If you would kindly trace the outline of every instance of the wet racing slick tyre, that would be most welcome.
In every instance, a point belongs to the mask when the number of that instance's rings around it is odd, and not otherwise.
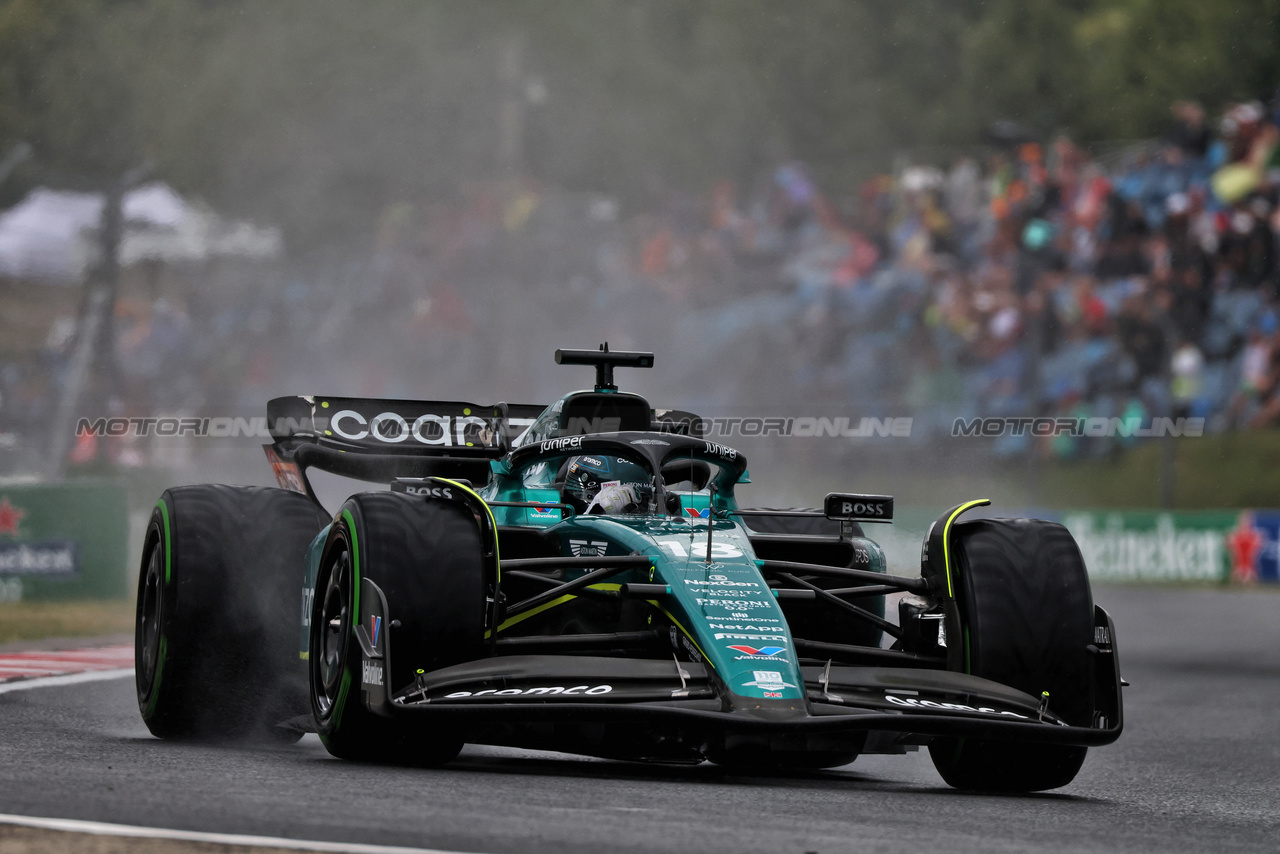
[[[367,579],[383,592],[387,605],[384,647],[389,658],[381,689],[390,693],[413,682],[416,674],[483,657],[486,590],[480,528],[468,504],[400,493],[364,493],[349,498],[335,519],[323,551],[314,595],[310,633],[309,660],[311,709],[322,741],[330,753],[344,759],[374,762],[432,765],[451,761],[463,746],[461,734],[435,725],[412,725],[377,715],[366,706],[362,650],[355,632],[360,620],[362,579]]]
[[[961,629],[951,645],[953,668],[1005,684],[1038,698],[1048,691],[1048,710],[1072,726],[1091,726],[1094,708],[1092,659],[1087,649],[1093,634],[1093,602],[1087,572],[1079,549],[1067,529],[1055,523],[1028,519],[981,519],[955,524],[951,541],[952,572]],[[970,790],[1024,792],[1054,789],[1072,782],[1083,762],[1088,748],[961,738],[936,738],[929,746],[931,758],[943,779],[953,787]]]
[[[301,733],[276,726],[280,722],[307,712],[306,670],[298,655],[298,629],[306,547],[327,521],[326,515],[306,496],[275,488],[199,485],[166,489],[153,511],[146,531],[137,598],[135,661],[137,698],[144,722],[155,736],[172,739],[297,741]]]

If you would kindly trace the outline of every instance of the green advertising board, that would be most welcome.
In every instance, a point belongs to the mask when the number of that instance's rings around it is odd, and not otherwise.
[[[108,480],[90,480],[51,484],[0,485],[0,601],[125,598],[131,592],[127,568],[127,494],[123,484]]]
[[[1091,578],[1099,582],[1199,582],[1280,583],[1280,510],[1222,510],[1188,511],[1071,509],[1065,510],[988,507],[963,517],[967,519],[985,515],[1040,518],[1064,523],[1078,543]],[[899,511],[892,526],[868,526],[868,534],[885,548],[893,572],[908,574],[918,571],[920,545],[931,523],[945,508],[905,508]]]
[[[1091,578],[1095,580],[1121,582],[1228,581],[1232,564],[1229,548],[1229,535],[1237,526],[1241,511],[1164,512],[1156,511],[1106,511],[1071,510],[1062,512],[1061,519],[1079,545]]]

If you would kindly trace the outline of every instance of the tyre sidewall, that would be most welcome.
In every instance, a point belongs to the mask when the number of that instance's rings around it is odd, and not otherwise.
[[[296,635],[306,544],[322,526],[326,516],[305,496],[279,489],[201,485],[166,490],[149,519],[139,580],[138,614],[141,619],[151,559],[158,555],[163,568],[159,615],[160,646],[149,683],[137,685],[139,709],[152,734],[166,738],[297,740],[298,733],[280,729],[276,723],[307,712],[305,669],[299,658]],[[135,634],[135,661],[144,665],[141,620]]]
[[[362,579],[367,579],[383,590],[391,613],[385,615],[389,663],[385,678],[388,691],[412,680],[414,674],[482,657],[485,593],[478,525],[464,505],[395,493],[366,493],[349,498],[337,515],[324,548],[312,606],[309,656],[310,704],[322,742],[337,757],[369,761],[433,764],[453,758],[462,745],[458,734],[407,727],[367,709],[361,678],[363,654],[355,635],[361,613]],[[329,581],[344,551],[350,554],[350,577],[344,581],[350,610],[342,628],[342,683],[329,708],[323,708],[322,637],[326,629],[325,599]]]

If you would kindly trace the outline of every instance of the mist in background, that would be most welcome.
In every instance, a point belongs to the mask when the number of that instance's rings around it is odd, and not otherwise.
[[[993,412],[1039,413],[1039,402],[1007,402],[997,386],[976,392],[942,369],[975,353],[984,367],[1001,355],[1000,341],[949,351],[915,332],[949,286],[987,261],[1000,169],[1032,171],[1023,145],[1037,144],[1048,167],[1059,135],[1101,170],[1138,170],[1171,127],[1170,104],[1181,98],[1205,104],[1211,123],[1229,106],[1274,94],[1279,3],[1261,0],[1232,5],[1085,0],[1032,4],[1002,0],[768,3],[584,2],[442,3],[38,2],[0,2],[0,149],[31,148],[0,185],[0,205],[17,205],[38,187],[99,195],[159,182],[230,221],[279,234],[279,250],[254,259],[230,254],[176,262],[145,256],[120,268],[108,346],[76,404],[77,416],[263,415],[267,398],[298,393],[543,403],[590,382],[590,371],[554,366],[556,346],[655,350],[655,370],[619,372],[621,386],[708,417],[914,418],[910,437],[732,438],[751,458],[758,504],[813,504],[830,488],[902,493],[911,504],[954,504],[971,483],[1014,486],[1018,503],[1072,500],[1043,486],[1039,450],[947,441],[953,418]],[[6,279],[3,400],[5,476],[41,471],[89,301],[84,295],[104,266],[99,257],[78,281]],[[162,470],[168,479],[268,482],[253,440],[188,439],[70,446],[71,471]],[[996,302],[978,309],[984,328],[1005,307],[1023,312],[1005,337],[1033,326],[1019,285],[995,277]],[[1022,228],[1043,209],[1030,204],[1015,210],[1012,255],[1024,251]],[[1105,460],[1127,448],[1100,445],[1083,456]]]

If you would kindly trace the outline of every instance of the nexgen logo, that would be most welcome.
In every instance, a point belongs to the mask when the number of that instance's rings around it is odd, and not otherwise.
[[[467,445],[466,430],[472,426],[483,429],[488,426],[483,419],[473,416],[456,417],[425,414],[419,417],[410,424],[403,416],[393,412],[383,412],[369,419],[352,409],[336,412],[329,423],[332,432],[343,439],[358,441],[370,438],[382,442],[392,444],[404,442],[411,438],[419,444],[440,446]]]

